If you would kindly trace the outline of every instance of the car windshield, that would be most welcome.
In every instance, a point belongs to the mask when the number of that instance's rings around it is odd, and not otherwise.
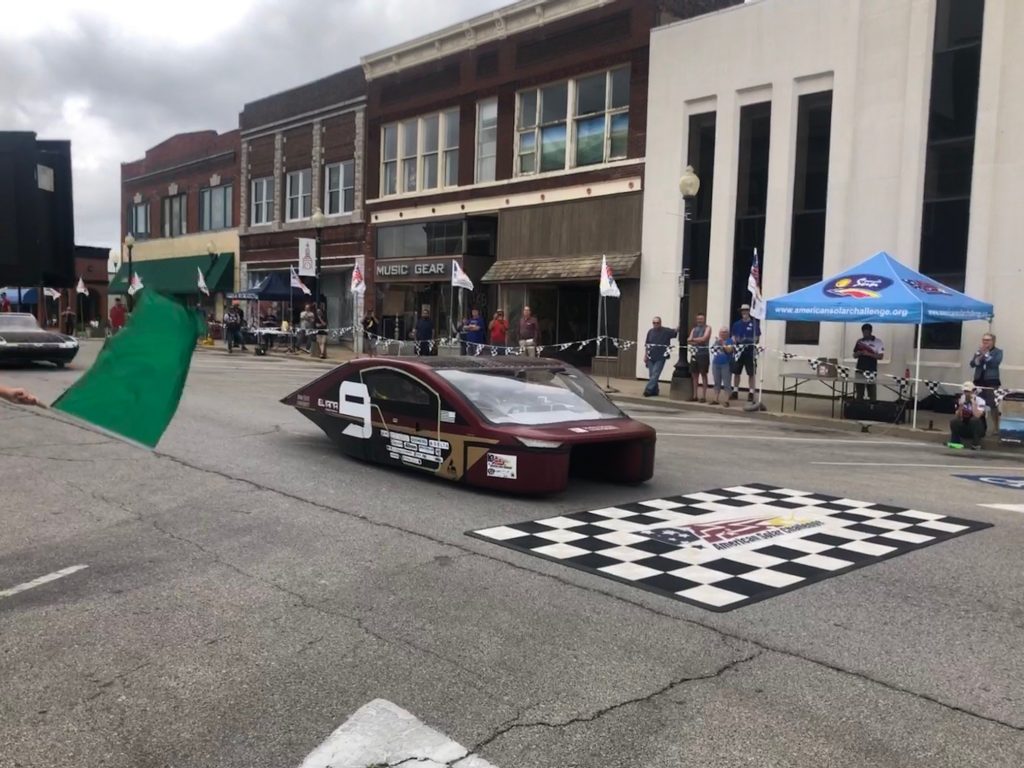
[[[436,372],[450,383],[489,421],[496,424],[543,425],[623,417],[622,413],[586,375],[574,370],[538,369],[522,369],[502,371],[440,370]]]
[[[36,320],[33,316],[28,314],[8,313],[0,313],[0,330],[40,330]]]

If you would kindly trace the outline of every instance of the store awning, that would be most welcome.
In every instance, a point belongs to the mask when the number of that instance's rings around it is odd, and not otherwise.
[[[189,295],[198,294],[198,270],[202,271],[207,285],[211,293],[226,292],[233,290],[234,253],[221,253],[212,255],[205,255],[134,261],[132,267],[141,280],[144,287],[168,295]],[[126,260],[111,281],[108,292],[112,294],[123,294],[127,292],[128,266]]]
[[[499,258],[488,270],[481,280],[485,282],[534,282],[557,281],[592,281],[596,284],[600,278],[602,254],[594,255],[551,257],[503,260]],[[608,263],[616,279],[639,278],[640,253],[631,254],[607,254]]]

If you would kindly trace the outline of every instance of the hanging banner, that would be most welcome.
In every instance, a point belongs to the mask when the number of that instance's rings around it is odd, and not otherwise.
[[[298,238],[299,249],[298,258],[298,274],[301,276],[316,277],[316,241],[312,238]]]

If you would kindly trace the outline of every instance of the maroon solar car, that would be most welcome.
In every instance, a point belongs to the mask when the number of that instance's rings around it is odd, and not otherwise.
[[[641,483],[653,476],[656,430],[625,415],[585,373],[552,358],[492,357],[363,358],[342,365],[284,398],[282,403],[293,406],[321,428],[348,456],[431,474],[485,488],[524,494],[549,494],[564,490],[571,475],[624,483]]]

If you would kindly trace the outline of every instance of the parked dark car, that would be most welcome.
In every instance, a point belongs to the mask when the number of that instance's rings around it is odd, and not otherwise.
[[[35,317],[28,313],[0,313],[0,362],[50,362],[61,368],[74,359],[79,349],[78,341],[73,337],[40,328]]]
[[[640,483],[653,476],[656,430],[625,415],[586,374],[557,360],[540,358],[480,357],[371,358],[349,361],[283,399],[320,427],[346,454],[360,459],[428,473],[449,480],[515,493],[546,494],[564,490],[571,474],[614,482]]]

